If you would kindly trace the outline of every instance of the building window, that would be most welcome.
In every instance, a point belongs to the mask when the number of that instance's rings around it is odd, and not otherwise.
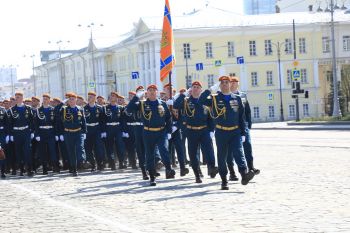
[[[236,73],[229,73],[229,77],[235,77],[236,75]]]
[[[304,38],[299,38],[299,53],[301,54],[305,54],[306,52],[306,39]]]
[[[272,45],[271,40],[265,40],[265,55],[272,55]]]
[[[329,53],[330,51],[330,42],[329,37],[322,37],[322,47],[323,53]]]
[[[291,85],[292,77],[292,71],[293,70],[289,69],[287,71],[287,84],[290,85]]]
[[[275,110],[274,106],[269,106],[269,118],[274,118],[275,116]]]
[[[191,53],[190,44],[188,43],[184,43],[183,45],[184,59],[191,59]]]
[[[191,87],[192,85],[192,76],[190,75],[188,76],[186,76],[186,87],[187,89]]]
[[[230,41],[228,43],[228,57],[230,58],[234,57],[234,42]]]
[[[292,54],[293,50],[292,43],[292,39],[285,39],[285,50],[286,54]]]
[[[307,104],[303,104],[303,116],[307,116],[305,117],[309,116],[309,105]]]
[[[350,51],[350,36],[346,35],[348,36],[343,36],[343,50],[346,51]]]
[[[253,115],[254,119],[259,119],[260,118],[260,114],[259,107],[254,107],[253,110]]]
[[[210,74],[206,77],[208,77],[208,87],[210,87],[214,85],[214,75],[212,74]]]
[[[213,58],[212,43],[210,42],[208,42],[205,44],[206,48],[206,58]]]
[[[272,86],[273,84],[273,76],[272,71],[268,71],[266,72],[266,76],[267,80],[266,78],[267,86]]]
[[[326,72],[327,82],[333,82],[333,72],[332,71],[328,71]]]
[[[256,56],[257,55],[256,52],[256,41],[249,41],[249,48],[250,56]]]
[[[304,84],[308,83],[307,70],[308,69],[302,69],[300,70],[301,76],[301,83],[305,83]]]
[[[289,105],[289,117],[295,117],[295,105]]]
[[[258,86],[258,81],[257,72],[251,72],[251,85],[254,86]]]

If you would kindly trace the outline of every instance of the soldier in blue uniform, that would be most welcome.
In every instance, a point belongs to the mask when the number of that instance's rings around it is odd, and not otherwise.
[[[86,120],[87,130],[87,134],[85,142],[85,149],[87,160],[92,166],[91,171],[95,171],[97,162],[97,170],[101,171],[103,168],[104,155],[102,139],[105,135],[105,125],[103,119],[103,110],[102,106],[96,104],[96,93],[92,91],[88,93],[88,104],[84,106],[84,112]]]
[[[60,111],[60,119],[59,117],[60,125],[60,130],[61,134],[60,136],[60,140],[65,142],[68,154],[69,161],[70,165],[70,170],[73,176],[77,176],[77,164],[84,162],[78,159],[83,157],[85,153],[84,146],[84,141],[86,138],[86,133],[87,131],[86,126],[86,122],[84,114],[84,110],[76,105],[77,95],[73,93],[69,93],[68,106],[63,106]]]
[[[0,146],[4,151],[7,143],[8,144],[10,138],[8,132],[9,134],[8,125],[8,116],[5,108],[1,106],[0,109]],[[5,171],[6,160],[0,160],[0,164],[1,178],[6,178]]]
[[[41,156],[39,153],[38,144],[38,142],[34,137],[31,141],[31,152],[33,164],[33,169],[35,173],[37,173],[37,169],[40,165],[41,161],[40,162]],[[31,103],[33,118],[35,121],[37,111],[37,108],[41,107],[40,106],[40,98],[36,96],[32,96],[34,97],[31,97]]]
[[[146,167],[150,176],[150,186],[156,186],[155,178],[156,174],[155,161],[155,150],[157,145],[161,156],[161,157],[166,169],[166,179],[175,178],[175,171],[171,167],[171,165],[168,148],[168,141],[171,136],[172,125],[170,112],[165,102],[157,98],[158,93],[158,89],[156,85],[151,85],[147,87],[147,100],[140,99],[145,93],[142,91],[138,91],[133,99],[129,103],[126,108],[128,113],[140,110],[144,128],[143,137],[146,154]]]
[[[260,170],[255,168],[254,165],[253,160],[251,139],[250,132],[252,126],[251,113],[251,109],[247,98],[247,94],[238,90],[239,84],[239,79],[236,77],[232,77],[231,80],[231,91],[235,94],[239,95],[241,98],[245,110],[246,132],[245,140],[243,142],[243,146],[244,152],[248,167],[250,170],[254,171],[255,175],[258,175],[260,172]]]
[[[227,179],[227,173],[228,173],[226,164],[227,158],[230,153],[234,153],[236,163],[237,163],[239,171],[242,177],[241,181],[242,185],[246,185],[254,177],[254,173],[247,169],[247,165],[242,149],[242,142],[241,137],[245,136],[246,130],[244,118],[244,107],[240,97],[234,94],[230,90],[230,78],[227,76],[223,76],[219,78],[219,82],[210,88],[210,90],[205,90],[201,95],[199,99],[199,103],[210,107],[213,114],[213,118],[215,119],[215,127],[216,129],[215,136],[217,148],[218,163],[219,173],[222,179],[221,190],[229,190]],[[221,91],[216,92],[220,86]],[[214,91],[213,95],[210,91]]]
[[[23,104],[23,92],[16,92],[15,95],[16,101],[16,105],[10,108],[10,126],[11,136],[13,136],[14,146],[15,144],[16,152],[15,150],[17,160],[20,168],[20,175],[23,176],[24,170],[24,166],[26,166],[27,176],[34,176],[33,170],[31,154],[31,146],[30,141],[34,138],[33,127],[33,116],[31,107]]]
[[[211,119],[209,113],[209,108],[205,106],[199,102],[199,97],[202,90],[202,86],[200,82],[196,81],[192,83],[191,96],[187,98],[185,94],[181,94],[176,100],[174,106],[176,109],[180,109],[184,111],[185,120],[186,124],[186,131],[188,143],[188,150],[190,158],[191,165],[195,175],[196,179],[196,183],[202,183],[199,170],[200,168],[198,152],[199,145],[201,145],[203,154],[207,158],[208,164],[208,172],[211,177],[214,178],[218,172],[218,168],[215,165],[215,158],[212,140],[210,136],[209,122]]]
[[[50,156],[50,161],[53,167],[53,172],[60,172],[59,165],[58,157],[56,151],[55,143],[56,129],[56,124],[55,113],[54,109],[50,104],[50,100],[51,98],[49,94],[43,94],[43,101],[42,106],[34,110],[34,118],[35,134],[35,138],[37,142],[37,146],[38,152],[40,156],[43,169],[43,175],[48,175],[48,153]]]
[[[125,150],[125,146],[122,138],[124,131],[124,107],[117,104],[118,93],[113,91],[110,96],[110,103],[104,107],[104,120],[106,124],[107,144],[107,154],[108,160],[111,170],[116,170],[115,159],[114,146],[116,146],[117,154],[119,162],[119,169],[123,169],[127,167],[124,166]]]

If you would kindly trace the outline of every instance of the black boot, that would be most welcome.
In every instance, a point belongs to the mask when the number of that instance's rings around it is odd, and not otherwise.
[[[240,172],[242,177],[241,183],[242,185],[246,185],[248,184],[250,180],[252,180],[255,174],[254,173],[252,170],[249,170],[248,172],[244,170],[244,171],[241,172],[240,170]]]
[[[200,167],[198,167],[198,172],[200,177],[203,178],[204,176]]]
[[[233,166],[228,166],[230,173],[229,180],[232,181],[238,181],[239,180],[235,173],[234,168]]]
[[[116,165],[114,160],[112,158],[109,162],[109,167],[110,167],[112,171],[116,170]]]
[[[254,173],[256,175],[260,174],[260,170],[255,168],[253,164],[253,161],[251,161],[247,162],[247,164],[250,171],[251,169]]]
[[[222,181],[221,188],[221,190],[229,190],[228,184],[226,176],[225,177],[221,177]]]
[[[189,169],[185,167],[184,167],[180,169],[180,176],[184,176],[188,174],[189,173]]]
[[[24,165],[20,165],[20,172],[19,176],[24,176]]]
[[[59,163],[57,163],[54,165],[53,172],[58,173],[60,173],[60,168]]]
[[[208,172],[208,173],[211,178],[215,178],[215,177],[218,173],[218,168],[214,166],[215,167],[209,167]]]
[[[195,175],[195,182],[198,183],[202,183],[202,181],[199,173],[199,169],[195,168],[193,168],[193,171]]]
[[[73,168],[72,171],[72,175],[73,177],[77,177],[78,175],[77,169],[75,168]]]
[[[142,172],[143,180],[149,180],[149,177],[148,176],[145,168],[141,168]]]
[[[1,168],[1,178],[4,178],[2,179],[6,178],[5,171],[5,169],[3,168]]]
[[[34,174],[33,170],[32,172],[32,167],[31,166],[27,166],[27,175],[28,177],[32,177]]]
[[[48,173],[47,165],[43,165],[43,175],[47,175]]]
[[[156,179],[155,175],[155,171],[149,171],[150,177],[150,186],[156,186],[156,182],[155,179]]]
[[[167,170],[166,171],[166,179],[171,179],[175,178],[175,172],[176,174],[175,170],[171,169]]]

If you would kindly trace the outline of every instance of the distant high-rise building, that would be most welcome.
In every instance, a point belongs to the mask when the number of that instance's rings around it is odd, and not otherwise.
[[[250,15],[267,14],[271,14],[276,12],[276,4],[277,0],[245,0],[243,1],[244,5],[244,14]]]

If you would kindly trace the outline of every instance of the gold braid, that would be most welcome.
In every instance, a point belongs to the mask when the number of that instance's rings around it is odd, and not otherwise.
[[[186,115],[191,118],[194,116],[195,112],[195,107],[191,112],[191,108],[190,110],[189,105],[186,98],[184,100],[184,110]],[[188,113],[189,111],[191,114],[190,116]]]
[[[150,121],[150,120],[152,116],[152,111],[149,112],[151,113],[146,114],[144,110],[144,101],[140,101],[141,107],[141,111],[144,118],[148,121]]]
[[[213,98],[211,109],[213,110],[214,108],[217,116],[215,117],[213,113],[211,112],[213,111],[209,111],[210,114],[213,119],[217,119],[218,118],[226,113],[226,108],[225,106],[221,108],[220,108],[217,106],[216,97],[212,95],[212,100]]]

